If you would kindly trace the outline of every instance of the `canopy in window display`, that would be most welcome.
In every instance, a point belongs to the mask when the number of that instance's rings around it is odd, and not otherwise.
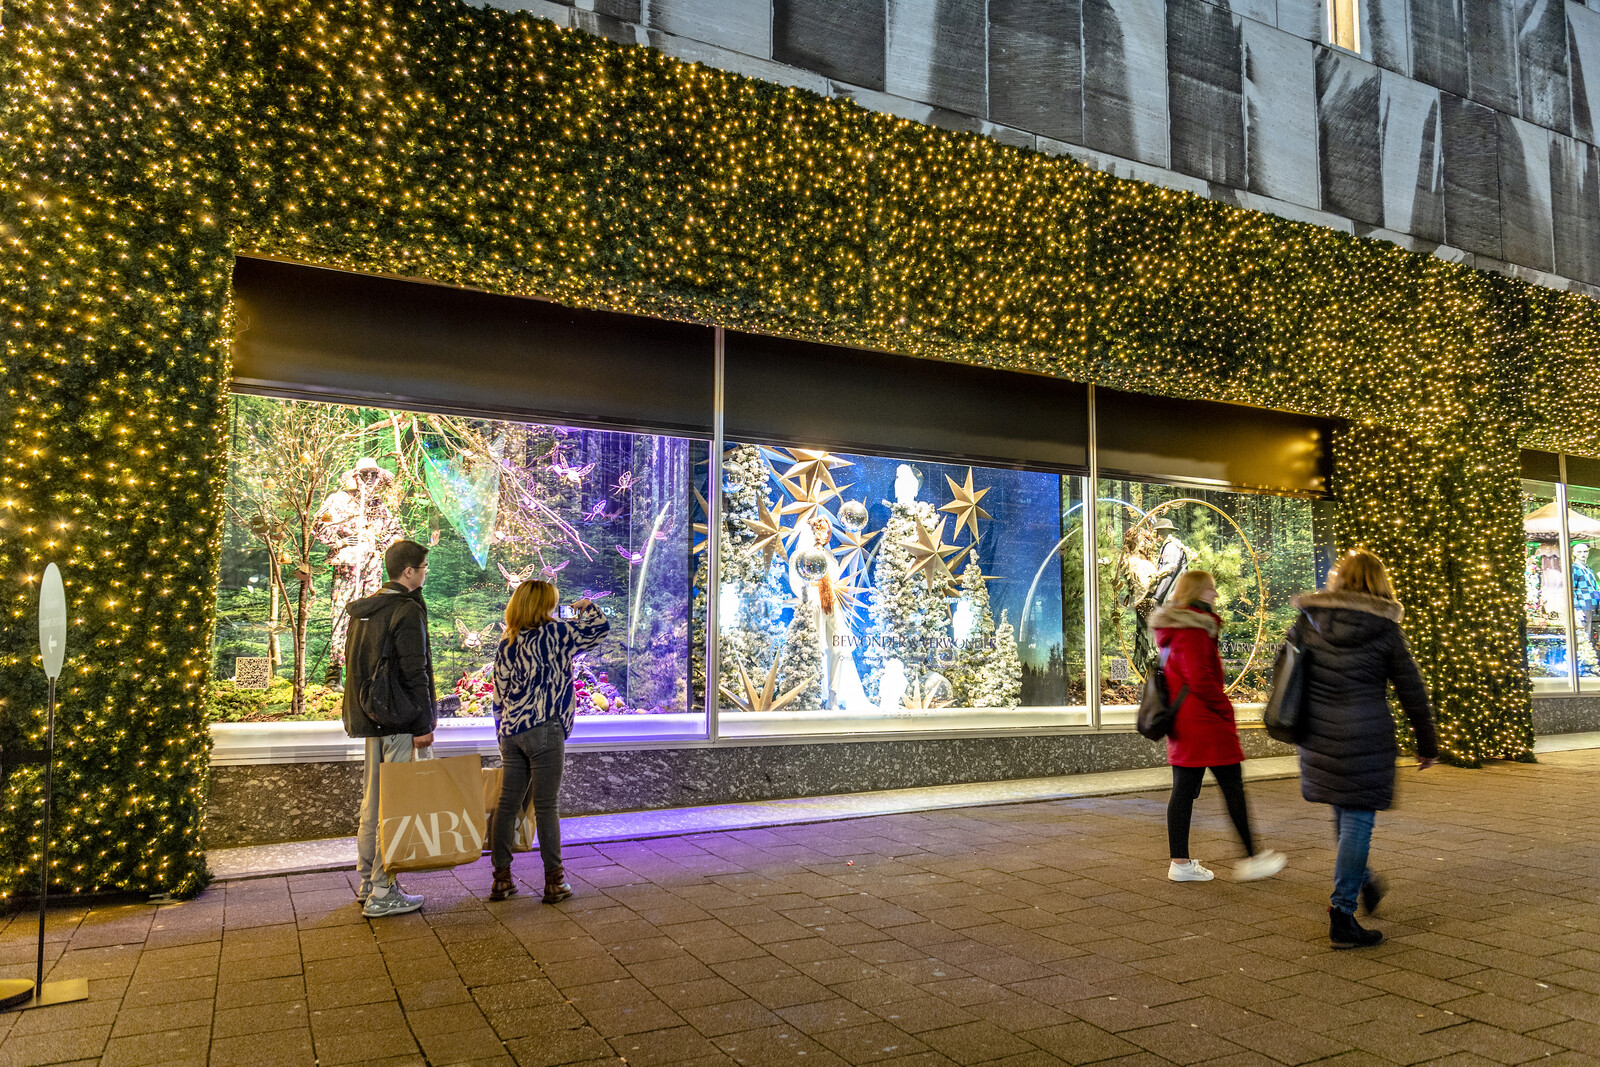
[[[1318,588],[1326,578],[1333,552],[1332,505],[1325,501],[1118,480],[1101,480],[1097,506],[1100,524],[1101,682],[1102,721],[1109,724],[1133,723],[1144,676],[1159,656],[1147,621],[1156,608],[1168,602],[1178,577],[1189,569],[1211,572],[1219,589],[1215,609],[1224,622],[1219,642],[1227,687],[1241,721],[1259,717],[1261,705],[1270,694],[1273,653],[1296,616],[1292,596]]]
[[[441,704],[441,723],[481,721],[490,714],[492,660],[510,590],[531,577],[555,581],[567,601],[589,596],[612,620],[611,637],[578,660],[579,736],[599,721],[638,716],[645,735],[704,735],[704,714],[689,694],[691,471],[706,445],[680,438],[242,396],[233,400],[233,445],[211,690],[212,721],[302,721],[340,717],[344,604],[381,586],[383,550],[405,537],[432,546],[424,594],[430,610],[430,641]]]
[[[1525,547],[1525,637],[1531,689],[1537,692],[1570,689],[1569,615],[1571,608],[1570,588],[1565,573],[1560,496],[1556,483],[1524,479],[1522,483]],[[1569,537],[1586,539],[1600,534],[1600,523],[1569,510],[1566,516]],[[1592,643],[1586,650],[1580,642],[1580,667],[1588,660],[1590,671],[1594,668]]]
[[[1083,723],[1081,548],[1075,564],[1062,562],[1064,541],[1063,522],[1079,480],[1052,474],[738,443],[722,459],[723,522],[718,593],[720,733],[729,736],[828,730],[875,730],[1040,722]],[[704,686],[705,664],[696,658],[696,684]],[[1056,709],[1043,717],[1022,714],[1029,708]],[[695,588],[707,585],[703,562]]]

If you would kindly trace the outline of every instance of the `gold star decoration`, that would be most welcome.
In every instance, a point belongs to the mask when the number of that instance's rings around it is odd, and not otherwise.
[[[941,506],[939,510],[951,512],[955,515],[955,526],[952,533],[960,530],[964,525],[969,528],[971,537],[975,542],[978,536],[977,519],[991,519],[993,517],[981,507],[979,502],[992,489],[988,488],[975,491],[973,483],[973,470],[969,466],[964,485],[957,483],[946,474],[946,478],[954,498],[951,502]]]
[[[783,559],[787,560],[788,556],[784,543],[786,531],[779,517],[774,516],[763,494],[759,500],[759,509],[758,518],[754,520],[748,519],[743,520],[745,527],[757,536],[752,547],[763,552],[765,556],[765,565],[770,567],[774,553],[780,554]]]
[[[831,592],[836,601],[853,616],[858,616],[864,605],[863,598],[868,588],[856,583],[853,576],[847,577],[842,574],[840,578],[831,582]]]
[[[946,561],[946,554],[955,551],[955,546],[942,543],[942,535],[946,520],[940,517],[937,527],[930,533],[920,519],[915,520],[916,537],[903,539],[899,543],[909,550],[912,558],[905,572],[908,577],[922,573],[930,589],[949,578],[950,574]]]
[[[704,538],[692,546],[691,555],[696,555],[703,551],[709,542],[709,528],[708,523],[692,523],[692,533]],[[704,495],[696,487],[693,491],[696,500],[702,509],[702,513],[709,517],[711,510]]]
[[[791,465],[780,477],[784,479],[793,479],[805,488],[806,493],[810,496],[818,481],[823,482],[831,489],[838,489],[834,482],[832,473],[834,469],[854,465],[850,462],[838,459],[826,451],[803,449],[789,449]]]
[[[777,676],[779,668],[779,659],[775,657],[767,673],[761,688],[757,689],[742,666],[734,664],[745,692],[741,695],[734,693],[724,686],[718,686],[722,694],[743,712],[758,712],[779,710],[797,698],[811,683],[809,679],[785,693],[777,694]]]
[[[836,533],[844,543],[841,547],[833,550],[839,562],[841,574],[853,574],[866,573],[869,556],[868,544],[883,531],[853,532],[840,528]]]
[[[820,514],[831,519],[824,509],[826,503],[839,495],[839,491],[832,488],[823,488],[814,484],[808,489],[779,477],[780,484],[794,499],[782,505],[779,511],[780,516],[797,515],[793,526],[788,531],[786,538],[791,544],[803,529],[809,528],[811,521]]]

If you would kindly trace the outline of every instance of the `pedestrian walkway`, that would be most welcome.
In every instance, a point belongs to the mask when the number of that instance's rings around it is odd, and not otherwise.
[[[537,860],[519,856],[524,895],[489,906],[487,862],[406,880],[429,901],[420,913],[372,923],[360,918],[347,872],[230,881],[185,904],[60,909],[50,921],[50,978],[88,977],[90,1001],[0,1017],[0,1064],[421,1064],[888,1064],[1307,1064],[1594,1064],[1600,1057],[1600,973],[1596,789],[1600,750],[1542,755],[1540,764],[1402,772],[1401,808],[1380,817],[1373,858],[1393,884],[1378,923],[1390,940],[1372,951],[1330,952],[1325,941],[1332,838],[1325,811],[1302,802],[1293,780],[1253,782],[1250,790],[1261,838],[1291,857],[1283,876],[1254,884],[1227,880],[1234,847],[1214,788],[1198,802],[1194,852],[1220,870],[1214,883],[1166,882],[1163,791],[875,816],[844,821],[574,846],[567,855],[577,897],[554,908],[537,902]],[[30,971],[32,920],[21,915],[0,933],[0,975]]]

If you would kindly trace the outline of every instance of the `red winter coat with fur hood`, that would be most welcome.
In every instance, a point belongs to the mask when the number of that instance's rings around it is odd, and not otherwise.
[[[1159,648],[1169,649],[1165,669],[1170,693],[1174,700],[1185,685],[1189,691],[1179,709],[1167,741],[1169,765],[1188,767],[1212,767],[1241,763],[1244,758],[1236,727],[1233,706],[1227,694],[1217,640],[1222,620],[1214,613],[1199,603],[1189,606],[1163,605],[1148,620]]]

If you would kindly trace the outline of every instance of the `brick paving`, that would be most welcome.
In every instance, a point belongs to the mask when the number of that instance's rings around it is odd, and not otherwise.
[[[318,874],[225,883],[180,906],[129,904],[55,910],[49,926],[50,978],[88,977],[88,1002],[0,1016],[0,1064],[164,1064],[639,1064],[969,1065],[1138,1064],[1594,1064],[1600,1061],[1600,816],[1596,804],[1600,751],[1550,754],[1540,765],[1402,772],[1402,808],[1380,816],[1373,861],[1393,882],[1378,924],[1390,937],[1376,950],[1331,952],[1325,940],[1332,837],[1324,811],[1300,801],[1295,782],[1254,783],[1250,795],[1262,840],[1289,853],[1289,870],[1272,881],[1238,884],[1226,877],[1234,852],[1213,787],[1198,803],[1194,854],[1218,867],[1214,883],[1167,883],[1162,793],[923,813],[572,848],[567,858],[578,896],[556,907],[541,906],[529,882],[518,899],[487,905],[488,862],[405,880],[429,899],[422,913],[373,922],[360,918],[349,874]],[[32,974],[33,916],[17,916],[0,934],[0,975]],[[536,859],[518,857],[519,874],[535,874]]]

